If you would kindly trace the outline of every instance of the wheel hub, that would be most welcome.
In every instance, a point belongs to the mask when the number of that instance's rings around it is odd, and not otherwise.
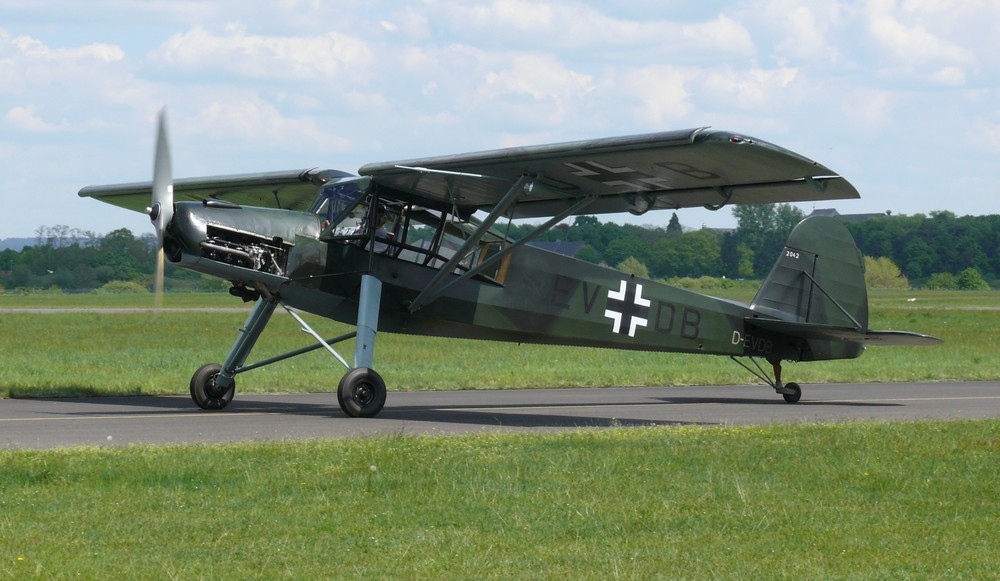
[[[374,393],[370,385],[366,383],[362,383],[355,387],[353,395],[353,399],[358,403],[362,405],[368,405],[373,399]]]

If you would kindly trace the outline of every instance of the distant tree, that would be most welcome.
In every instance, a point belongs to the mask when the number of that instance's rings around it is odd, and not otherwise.
[[[602,260],[602,255],[591,246],[588,244],[580,248],[575,255],[575,258],[594,264],[600,264]]]
[[[768,272],[779,254],[790,232],[805,216],[802,210],[789,204],[760,204],[756,205],[741,205],[733,207],[733,214],[739,222],[734,236],[737,245],[743,245],[753,253],[754,274],[762,277]]]
[[[607,258],[605,252],[612,241],[621,237],[623,233],[620,225],[609,223],[602,224],[595,216],[576,216],[573,224],[566,234],[566,239],[570,241],[582,241],[588,244]]]
[[[674,212],[671,217],[666,229],[667,235],[670,236],[678,236],[683,233],[683,230],[676,212]]]
[[[889,289],[902,289],[909,288],[909,282],[892,260],[887,257],[880,257],[876,258],[864,256],[865,272],[865,282],[868,288]]]
[[[946,273],[936,273],[932,274],[925,285],[925,288],[932,290],[954,290],[959,288],[957,279],[953,274],[945,272]]]
[[[743,244],[739,244],[736,249],[738,259],[737,268],[737,276],[740,278],[750,278],[754,276],[753,256],[753,252],[750,248]]]
[[[625,273],[634,275],[643,278],[649,278],[649,271],[645,264],[633,257],[629,256],[624,260],[616,265],[616,269]]]
[[[988,290],[990,287],[981,274],[975,267],[969,267],[962,271],[957,278],[956,282],[959,289],[964,290]]]
[[[149,292],[146,287],[136,282],[116,280],[105,284],[98,289],[98,292],[102,294],[128,294],[145,293]]]
[[[655,276],[664,278],[685,276],[690,277],[717,276],[722,274],[722,266],[720,261],[721,245],[719,237],[710,230],[704,229],[686,233],[673,238],[663,238],[655,244],[649,260],[652,272]]]
[[[648,260],[650,252],[650,246],[645,241],[638,237],[634,236],[628,236],[614,240],[608,245],[603,254],[606,261],[610,264],[617,264],[631,257],[635,258],[642,262]]]

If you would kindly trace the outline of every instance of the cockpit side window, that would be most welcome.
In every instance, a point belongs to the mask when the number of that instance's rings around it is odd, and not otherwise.
[[[373,196],[365,200],[358,189],[356,198],[352,195],[355,191],[331,191],[328,200],[331,208],[325,210],[332,218],[324,230],[322,239],[342,244],[351,244],[384,256],[433,268],[441,268],[462,249],[473,232],[479,228],[479,222],[469,217],[461,218],[449,212],[386,199],[380,200]],[[467,271],[501,251],[510,242],[503,236],[490,230],[471,248],[467,249],[456,265],[456,271]],[[506,261],[494,268],[483,272],[481,276],[501,282]]]

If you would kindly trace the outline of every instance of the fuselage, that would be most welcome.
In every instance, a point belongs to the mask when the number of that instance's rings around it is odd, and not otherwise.
[[[328,222],[330,217],[321,213],[178,202],[166,244],[168,256],[180,266],[231,281],[237,287],[280,297],[288,306],[353,325],[357,319],[361,274],[371,274],[382,282],[378,330],[397,333],[548,344],[793,359],[802,359],[802,344],[777,335],[747,330],[744,321],[756,315],[749,305],[695,293],[527,245],[516,246],[486,272],[470,276],[461,275],[490,252],[498,252],[508,242],[492,238],[476,247],[462,266],[447,275],[443,289],[415,310],[414,302],[433,281],[448,258],[443,230],[454,217],[438,213],[442,224],[432,241],[416,243],[398,220],[394,238],[377,241],[373,252],[371,238]],[[416,216],[417,209],[406,208],[407,216]]]

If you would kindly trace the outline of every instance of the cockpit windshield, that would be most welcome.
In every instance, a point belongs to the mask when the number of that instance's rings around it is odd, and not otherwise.
[[[364,213],[363,208],[359,208],[359,204],[363,198],[364,190],[359,182],[368,178],[353,178],[353,179],[334,182],[323,187],[314,211],[317,214],[324,217],[324,229],[330,226],[342,226],[352,228],[356,228],[361,217]],[[346,221],[352,224],[341,224]]]

